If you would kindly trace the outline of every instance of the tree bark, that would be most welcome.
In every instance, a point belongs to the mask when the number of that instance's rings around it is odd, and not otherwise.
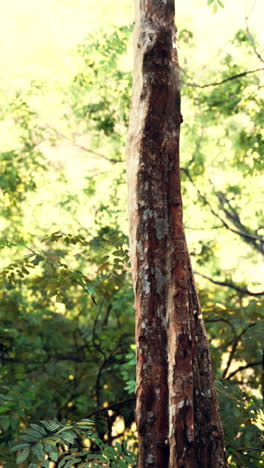
[[[179,70],[175,43],[174,0],[136,0],[135,52],[134,82],[127,152],[128,156],[128,177],[131,263],[135,296],[137,359],[137,401],[136,416],[139,439],[139,468],[227,468],[223,439],[223,431],[220,419],[217,398],[214,386],[208,343],[195,286],[183,228],[179,157],[179,137],[181,124]]]

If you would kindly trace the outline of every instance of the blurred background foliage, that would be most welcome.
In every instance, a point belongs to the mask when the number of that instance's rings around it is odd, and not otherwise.
[[[4,467],[15,468],[15,454],[9,449],[28,426],[46,418],[74,424],[84,418],[93,418],[97,437],[111,447],[128,440],[131,448],[135,448],[134,398],[135,378],[134,315],[128,252],[126,178],[124,156],[132,81],[131,64],[132,27],[126,1],[121,12],[115,1],[111,7],[118,12],[113,23],[107,21],[111,16],[110,2],[104,2],[105,11],[101,18],[98,9],[92,15],[95,25],[70,54],[71,66],[66,78],[60,78],[60,72],[48,73],[42,78],[33,70],[34,79],[23,76],[9,85],[2,79],[0,127],[1,146],[0,161],[0,246],[1,250],[0,295],[0,461]],[[264,420],[262,405],[264,389],[263,333],[263,254],[264,250],[263,187],[263,87],[264,53],[247,19],[242,27],[228,31],[224,47],[208,45],[213,57],[202,56],[200,37],[184,12],[178,27],[178,43],[181,61],[183,115],[181,160],[185,228],[210,343],[230,466],[248,468],[262,466],[261,451]],[[72,1],[57,4],[81,18],[84,5],[75,8]],[[210,9],[206,14],[210,21],[209,33],[215,20]],[[106,461],[97,459],[97,466]]]

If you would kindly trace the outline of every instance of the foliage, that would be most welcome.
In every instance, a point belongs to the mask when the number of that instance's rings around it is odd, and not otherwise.
[[[131,70],[127,71],[121,60],[127,52],[127,41],[129,34],[132,30],[131,26],[124,26],[116,29],[110,34],[100,32],[98,39],[92,36],[88,36],[86,40],[78,47],[79,54],[82,59],[82,64],[71,85],[71,107],[78,121],[82,121],[85,125],[93,138],[93,143],[97,145],[99,137],[102,145],[102,139],[111,140],[115,153],[114,160],[120,160],[120,150],[125,143],[126,139],[126,130],[128,125],[130,98],[132,83],[132,79]]]
[[[219,7],[224,8],[224,3],[220,0],[207,0],[207,3],[210,7],[211,5],[214,13],[216,13],[217,12]]]
[[[4,321],[5,326],[2,330],[2,360],[10,364],[13,384],[10,390],[7,385],[3,390],[9,391],[2,407],[1,423],[7,433],[16,434],[22,421],[27,422],[29,414],[36,420],[47,415],[54,417],[59,409],[59,415],[69,418],[71,414],[82,415],[94,407],[93,399],[99,408],[105,400],[116,401],[122,393],[122,381],[120,364],[126,361],[126,356],[133,334],[131,327],[133,316],[131,304],[131,291],[126,293],[127,275],[126,267],[127,253],[123,245],[124,237],[114,230],[102,229],[90,244],[81,236],[64,235],[61,231],[44,238],[46,244],[63,239],[64,243],[63,248],[42,250],[40,254],[36,252],[26,256],[23,261],[9,265],[2,273],[3,282],[8,289],[3,307],[4,315],[8,306],[11,313]],[[77,268],[71,270],[66,263],[67,246],[76,244],[78,241],[85,247],[81,255],[83,263],[90,254],[90,269],[94,264],[96,276],[89,278]],[[120,288],[129,301],[125,309],[130,312],[125,318],[120,315],[120,305],[123,305],[124,297],[120,296]],[[26,295],[18,288],[26,274]],[[41,268],[42,274],[32,278],[30,272]],[[59,303],[63,309],[65,314],[54,312]],[[98,431],[103,431],[104,423],[98,421]],[[27,298],[27,294],[32,294],[32,305]],[[42,388],[49,388],[49,392],[43,393]]]
[[[4,115],[8,111],[7,118],[9,126],[16,128],[13,148],[9,143],[3,145],[3,150],[0,154],[0,190],[2,195],[0,205],[0,218],[4,226],[1,233],[0,242],[0,247],[15,245],[24,241],[25,235],[15,229],[22,218],[22,204],[25,200],[28,193],[33,192],[37,189],[37,175],[46,171],[46,161],[38,147],[39,142],[44,138],[45,132],[38,121],[36,114],[32,110],[20,92],[17,92],[15,96],[11,97],[7,102],[2,111]],[[13,220],[9,225],[6,221],[10,218]]]
[[[128,360],[123,366],[122,370],[122,374],[123,378],[126,383],[125,389],[131,394],[135,394],[136,383],[135,380],[136,355],[136,347],[135,345],[131,345],[131,350],[126,356]]]
[[[182,152],[183,189],[185,205],[185,221],[193,263],[198,273],[197,278],[202,308],[210,341],[213,366],[218,377],[216,381],[221,405],[221,413],[224,426],[230,466],[254,467],[261,466],[261,428],[259,424],[261,405],[263,348],[261,344],[263,333],[262,311],[263,307],[259,271],[263,253],[263,238],[261,229],[263,218],[258,205],[258,200],[261,187],[258,183],[261,169],[263,133],[259,125],[264,101],[258,91],[262,81],[258,72],[248,74],[246,70],[259,69],[252,56],[252,47],[247,32],[240,30],[236,34],[225,54],[221,52],[218,62],[218,77],[212,78],[211,70],[204,74],[203,83],[192,82],[192,66],[186,60],[183,75],[183,101],[187,101],[186,118],[182,138],[185,142]],[[193,117],[191,101],[200,110]],[[193,47],[194,37],[190,33],[188,47]]]
[[[11,448],[11,452],[17,453],[16,462],[18,465],[26,461],[28,468],[36,468],[40,462],[43,468],[49,468],[51,460],[57,463],[58,468],[68,468],[74,466],[84,465],[88,467],[109,466],[116,468],[123,468],[135,466],[136,458],[134,454],[128,450],[126,442],[122,444],[116,442],[114,448],[107,445],[92,432],[94,422],[89,419],[83,419],[71,425],[60,423],[56,420],[45,420],[41,421],[37,424],[31,424],[20,437],[20,442]],[[85,436],[91,447],[87,449],[82,449],[82,437]]]

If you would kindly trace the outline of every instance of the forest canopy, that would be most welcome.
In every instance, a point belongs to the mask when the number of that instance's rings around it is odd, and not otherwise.
[[[132,82],[133,15],[129,2],[105,1],[96,7],[95,2],[64,0],[44,3],[27,1],[22,9],[16,1],[15,28],[11,34],[6,25],[1,33],[6,40],[2,63],[7,72],[0,82],[1,101],[0,128],[1,147],[0,158],[0,322],[0,466],[11,468],[22,463],[33,468],[40,462],[47,468],[52,459],[59,467],[80,466],[136,466],[135,384],[134,306],[129,257],[125,147],[127,138]],[[189,7],[176,6],[182,94],[181,165],[185,229],[209,340],[230,467],[262,467],[261,453],[264,418],[262,403],[264,388],[263,351],[263,255],[264,251],[263,184],[264,121],[263,90],[264,52],[259,19],[264,6],[245,4],[245,11],[238,13],[235,2],[204,2],[192,0]],[[11,10],[6,3],[4,8],[8,19]],[[44,30],[48,33],[44,40],[40,33]],[[21,37],[21,54],[17,49]]]

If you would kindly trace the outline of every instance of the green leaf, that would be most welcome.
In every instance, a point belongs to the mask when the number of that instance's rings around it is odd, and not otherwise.
[[[38,461],[42,461],[44,459],[46,454],[44,450],[43,451],[43,446],[40,442],[32,447],[32,453],[37,456]]]
[[[27,447],[29,447],[29,444],[27,443],[24,443],[16,445],[10,449],[10,452],[15,452],[19,450],[21,450]]]
[[[25,429],[24,434],[29,436],[34,440],[38,440],[42,438],[43,436],[44,435],[40,433],[40,432],[33,429],[29,427],[30,428]]]
[[[116,453],[115,449],[109,446],[105,446],[103,450],[104,455],[108,457],[109,459],[110,457],[115,458],[116,454]]]
[[[217,0],[218,5],[223,8],[224,8],[224,5],[222,1],[221,0]]]
[[[123,461],[119,459],[119,460],[116,461],[117,466],[119,466],[121,468],[127,468],[127,463],[126,463]]]
[[[77,434],[74,434],[73,432],[70,432],[62,434],[62,439],[68,443],[72,444],[74,443],[76,438],[77,438]]]
[[[104,462],[108,462],[109,461],[107,457],[102,455],[94,455],[96,458],[96,460]]]
[[[60,434],[61,432],[69,430],[73,428],[75,426],[69,426],[71,425],[67,426],[69,425],[65,426],[60,429],[56,432],[56,434]]]
[[[8,395],[0,394],[0,399],[4,401],[14,401],[14,396],[10,395]]]
[[[91,425],[95,425],[95,421],[87,418],[85,418],[81,420],[76,423],[77,424],[81,423],[85,423]]]
[[[61,425],[52,421],[48,421],[42,420],[40,421],[46,428],[46,429],[53,432],[57,430],[61,427]]]
[[[44,439],[43,442],[44,450],[48,453],[54,452],[54,444],[51,444]]]
[[[27,468],[38,468],[38,465],[34,463],[30,463],[29,467]]]
[[[58,468],[62,468],[63,467],[65,468],[73,465],[78,463],[83,460],[81,458],[77,458],[73,455],[68,455],[61,460],[58,465]]]
[[[103,441],[101,439],[97,438],[96,434],[91,434],[91,436],[95,443],[100,447],[104,446],[105,445]]]
[[[89,430],[92,428],[90,427],[95,425],[94,421],[88,420],[80,420],[82,421],[78,421],[75,425],[80,429],[85,430]]]
[[[96,291],[94,287],[86,284],[85,286],[84,284],[84,288],[87,293],[91,295],[95,295],[96,293]]]
[[[67,461],[67,462],[64,466],[64,468],[69,468],[74,464],[72,463],[76,464],[82,461],[82,459],[80,458],[75,458],[77,459]]]
[[[42,435],[44,436],[48,434],[47,433],[46,430],[42,427],[36,424],[30,424],[30,427],[41,434]]]
[[[55,445],[59,442],[62,442],[62,439],[60,437],[56,437],[54,434],[54,436],[50,436],[44,439],[44,443],[45,442],[51,445]]]
[[[60,455],[60,453],[58,452],[49,452],[49,456],[52,461],[57,461]]]
[[[28,447],[23,450],[22,451],[22,452],[17,455],[16,462],[18,464],[23,463],[28,457],[30,452],[30,448]]]
[[[27,442],[36,442],[40,439],[40,435],[38,433],[38,436],[34,436],[27,434],[22,434],[20,437],[21,440]]]
[[[58,468],[62,468],[66,461],[64,457],[59,463],[58,466]]]
[[[59,468],[60,468],[60,463],[65,463],[69,460],[73,460],[75,459],[75,455],[69,454],[71,455],[67,455],[64,457],[63,458],[59,464],[58,467]]]
[[[129,464],[133,464],[135,460],[135,454],[131,454],[133,455],[123,455],[124,460]]]
[[[125,254],[126,253],[121,250],[115,250],[113,253],[114,256],[119,257],[124,257]]]
[[[118,450],[118,451],[121,455],[123,451],[121,444],[118,442],[116,442],[115,445],[115,449]]]
[[[50,467],[50,463],[47,459],[43,464],[42,462],[42,468],[49,468]]]

